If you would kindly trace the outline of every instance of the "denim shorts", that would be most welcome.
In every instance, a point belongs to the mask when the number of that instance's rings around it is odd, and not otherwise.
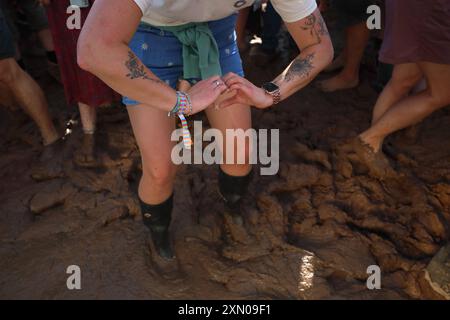
[[[149,25],[141,24],[134,36],[129,45],[131,49],[152,72],[160,79],[164,81],[173,88],[176,88],[178,82],[183,75],[182,46],[178,39],[171,32],[165,31]],[[219,48],[221,69],[223,74],[231,72],[244,76],[242,62],[237,45],[235,28],[236,18],[236,14],[226,18],[208,23]],[[139,104],[139,102],[123,96],[123,103],[126,105],[134,105]],[[201,79],[184,79],[194,83]]]

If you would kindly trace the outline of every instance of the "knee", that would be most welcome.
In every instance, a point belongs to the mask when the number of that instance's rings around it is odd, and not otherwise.
[[[17,63],[12,59],[5,59],[7,60],[0,61],[0,82],[2,82],[6,84],[9,84],[15,81],[19,76],[22,71]]]
[[[175,167],[169,162],[167,164],[159,165],[155,166],[155,165],[148,164],[143,166],[143,175],[144,179],[148,179],[149,182],[154,186],[164,187],[173,183],[175,177],[176,171]]]
[[[247,143],[243,144],[235,143],[232,150],[226,147],[225,148],[226,151],[224,157],[224,161],[227,165],[242,166],[247,166],[251,164],[253,159],[252,158],[252,149],[253,147],[251,143]]]
[[[416,86],[422,78],[423,77],[419,74],[397,75],[394,73],[390,82],[390,84],[393,89],[394,90],[401,95],[407,94],[409,92]]]

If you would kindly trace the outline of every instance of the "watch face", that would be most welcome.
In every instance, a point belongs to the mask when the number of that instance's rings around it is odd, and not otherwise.
[[[279,88],[276,84],[269,82],[271,83],[266,83],[262,86],[264,90],[270,93],[272,93],[280,89]]]

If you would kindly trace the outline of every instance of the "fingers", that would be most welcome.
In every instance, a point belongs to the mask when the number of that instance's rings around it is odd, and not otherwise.
[[[228,87],[230,87],[234,85],[239,85],[243,86],[247,84],[245,79],[243,79],[239,77],[233,77],[225,82]]]
[[[240,76],[233,73],[230,73],[223,77],[223,80],[228,87],[236,83],[246,83],[247,81],[247,80]]]
[[[229,90],[233,90],[240,91],[246,94],[246,95],[250,95],[251,93],[251,89],[246,85],[238,82],[238,83],[231,84],[229,87]]]
[[[215,87],[214,90],[216,92],[217,96],[219,96],[227,91],[228,91],[227,85],[226,87],[222,82],[222,84]]]
[[[222,79],[222,78],[218,76],[214,76],[205,80],[204,81],[209,85],[207,86],[212,86],[214,90],[218,90],[221,91],[224,89],[219,87],[225,87],[225,84]]]
[[[215,77],[212,77],[206,80],[207,82],[211,84],[215,87],[222,86],[224,85],[224,83],[221,77],[217,76],[213,76]]]
[[[215,106],[220,108],[230,106],[234,104],[240,103],[244,100],[248,100],[252,93],[252,83],[237,74],[231,73],[227,73],[224,77],[216,76],[211,77],[200,82],[194,87],[196,92],[205,94],[208,91],[214,94],[210,98]],[[238,96],[238,92],[240,92],[245,96]]]
[[[218,76],[215,76],[208,79],[206,81],[213,84],[214,87],[218,87],[223,85],[230,89],[232,85],[238,84],[250,86],[251,84],[249,81],[242,77],[234,73],[229,73],[222,77],[222,78]]]
[[[223,77],[222,78],[224,82],[226,82],[231,78],[236,76],[237,75],[233,73],[229,73],[227,74]]]
[[[228,73],[224,76],[222,78],[224,82],[227,82],[229,79],[237,77],[239,78],[243,78],[242,77],[232,72]]]

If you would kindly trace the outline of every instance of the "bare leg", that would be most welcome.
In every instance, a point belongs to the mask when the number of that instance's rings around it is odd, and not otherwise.
[[[251,128],[252,123],[251,120],[251,111],[249,106],[237,105],[227,108],[218,110],[212,109],[207,109],[207,115],[212,127],[220,130],[226,140],[226,129],[242,129],[245,131]],[[244,149],[237,149],[237,138],[234,142],[235,148],[234,152],[236,160],[240,154],[246,159],[245,164],[225,164],[221,165],[222,170],[227,174],[231,176],[247,176],[251,170],[251,166],[249,163],[249,159],[250,149],[253,147],[247,142]],[[223,151],[222,153],[226,160],[226,155]],[[223,142],[225,143],[224,147],[226,151],[226,141]]]
[[[219,173],[219,186],[220,194],[225,204],[224,219],[229,222],[233,221],[235,225],[243,226],[242,210],[241,205],[246,194],[251,177],[250,175],[251,171],[250,158],[251,151],[254,146],[250,142],[245,140],[245,136],[244,132],[251,128],[251,112],[249,106],[241,105],[236,105],[225,109],[217,110],[211,109],[207,110],[207,115],[210,122],[213,127],[220,130],[224,138],[224,144],[222,152],[224,159],[224,164],[221,165],[221,170]],[[227,129],[243,129],[240,133],[236,132],[237,136],[227,137]],[[234,154],[233,164],[226,164],[228,158],[232,158],[228,149],[231,149]],[[234,150],[226,143],[233,140]],[[229,216],[233,220],[227,220]],[[241,140],[241,143],[236,143]]]
[[[395,66],[392,78],[379,97],[376,104],[373,112],[372,127],[360,135],[353,143],[354,150],[360,159],[369,169],[372,175],[379,178],[383,178],[387,176],[395,174],[392,169],[388,160],[381,151],[381,140],[377,139],[373,139],[370,135],[372,129],[379,120],[397,103],[407,95],[421,77],[422,73],[417,64],[403,64]]]
[[[0,61],[0,81],[10,88],[17,100],[26,112],[35,122],[38,126],[42,136],[44,145],[48,145],[58,140],[60,136],[55,128],[49,113],[47,101],[42,90],[36,82],[25,72],[21,69],[14,59],[5,59]]]
[[[395,104],[368,130],[361,135],[361,139],[372,147],[375,152],[379,151],[385,138],[390,134],[399,130],[418,123],[435,111],[445,106],[450,103],[450,90],[447,89],[450,82],[450,65],[440,65],[432,63],[424,62],[418,65],[425,75],[428,85],[427,89],[419,93],[412,95],[401,100]]]
[[[393,74],[391,79],[382,92],[379,97],[374,108],[372,120],[372,124],[374,124],[385,114],[387,110],[400,100],[406,96],[423,76],[423,74],[418,65],[414,63],[407,64],[396,65],[394,68]]]
[[[333,72],[339,69],[344,67],[346,59],[347,59],[347,49],[345,45],[343,49],[341,52],[333,61],[329,66],[324,69],[324,72]]]
[[[133,128],[134,134],[141,152],[143,173],[139,186],[139,196],[141,200],[148,204],[153,205],[159,204],[167,200],[173,192],[173,185],[176,172],[176,168],[171,159],[171,153],[175,143],[170,141],[171,134],[175,128],[175,123],[174,119],[167,117],[167,113],[144,105],[128,106],[128,112]]]
[[[135,136],[141,152],[143,174],[140,182],[138,191],[144,223],[149,229],[154,247],[160,256],[166,259],[170,259],[174,257],[169,230],[172,214],[174,181],[176,172],[176,166],[172,163],[171,154],[174,144],[170,139],[172,133],[175,128],[175,123],[174,119],[167,117],[167,113],[141,104],[142,105],[129,106],[128,111]]]
[[[77,105],[79,106],[80,116],[82,124],[83,130],[86,133],[91,133],[95,132],[96,128],[96,123],[97,113],[96,108],[82,103],[81,102]]]
[[[361,61],[370,36],[370,32],[367,27],[365,22],[347,28],[346,34],[345,64],[343,69],[339,74],[332,78],[321,82],[319,85],[322,90],[326,92],[331,92],[339,90],[354,88],[359,84],[359,74]]]
[[[62,83],[59,65],[58,64],[57,57],[55,51],[54,44],[50,29],[48,28],[40,31],[37,34],[42,46],[45,50],[47,55],[48,71],[49,75],[58,82]]]
[[[97,113],[96,108],[82,103],[78,103],[79,108],[81,121],[84,134],[82,144],[80,150],[78,150],[75,156],[75,160],[78,165],[85,167],[93,167],[97,166],[97,163],[95,155],[95,151],[96,143],[95,139],[96,127],[96,121]]]
[[[405,130],[404,135],[405,141],[410,144],[415,144],[420,134],[420,127],[417,125],[413,125]],[[426,90],[427,86],[427,84],[425,78],[423,78],[415,85],[416,86],[412,89],[411,94],[415,94],[420,92]]]

